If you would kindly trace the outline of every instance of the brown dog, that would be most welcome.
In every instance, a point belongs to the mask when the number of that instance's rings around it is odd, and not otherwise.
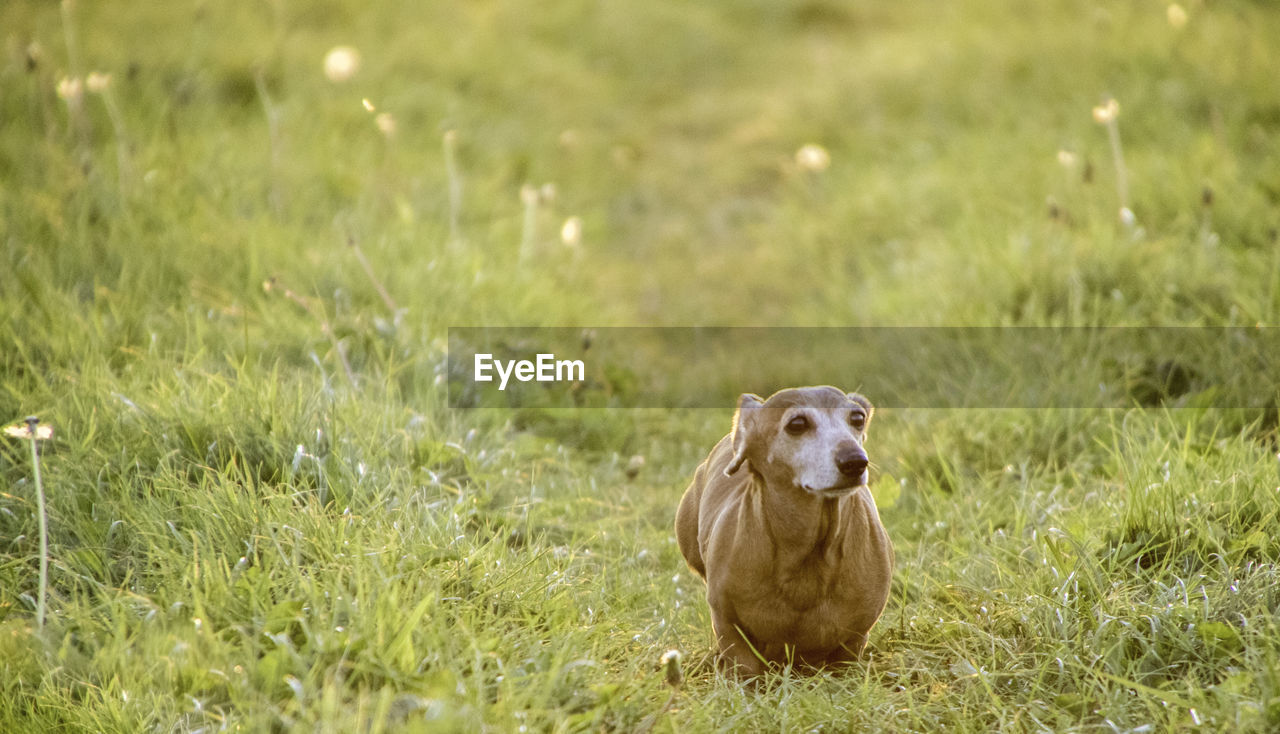
[[[680,548],[690,567],[704,579],[722,664],[743,673],[758,674],[770,662],[819,666],[857,659],[888,598],[893,561],[892,548],[867,485],[868,458],[862,447],[873,408],[865,397],[829,386],[785,389],[764,400],[753,394],[741,395],[731,433],[720,441],[697,470],[676,514],[676,531]]]

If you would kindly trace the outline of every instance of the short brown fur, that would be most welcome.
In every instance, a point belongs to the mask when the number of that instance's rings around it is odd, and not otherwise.
[[[749,675],[761,673],[769,662],[820,666],[857,660],[887,600],[893,563],[892,548],[866,484],[866,456],[862,448],[873,407],[864,397],[828,386],[782,390],[764,401],[752,394],[741,395],[731,434],[722,439],[698,468],[675,516],[680,549],[691,568],[705,579],[720,662],[728,669]],[[796,434],[794,421],[803,416],[810,428]],[[826,456],[836,467],[821,465]]]

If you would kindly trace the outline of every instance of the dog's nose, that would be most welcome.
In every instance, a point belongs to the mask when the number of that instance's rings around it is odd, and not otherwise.
[[[840,449],[836,454],[835,461],[837,467],[842,474],[855,477],[861,476],[868,466],[869,461],[867,456],[861,449],[855,448]]]

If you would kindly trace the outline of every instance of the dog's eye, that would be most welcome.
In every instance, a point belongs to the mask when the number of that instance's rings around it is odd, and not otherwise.
[[[804,416],[797,416],[788,421],[784,428],[788,434],[795,435],[799,435],[808,429],[810,425],[808,418]]]
[[[852,427],[859,431],[864,430],[866,423],[866,419],[864,415],[859,413],[851,413],[849,417],[849,422]]]

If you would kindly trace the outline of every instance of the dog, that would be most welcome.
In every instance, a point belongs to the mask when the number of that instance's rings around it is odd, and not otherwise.
[[[893,564],[893,549],[867,486],[869,459],[863,448],[874,406],[863,396],[828,386],[785,389],[765,399],[751,393],[740,395],[731,433],[722,439],[696,471],[678,509],[675,526],[679,547],[690,568],[705,580],[720,665],[730,671],[754,677],[773,663],[816,668],[850,662],[860,657],[870,630],[882,613],[888,597]]]

